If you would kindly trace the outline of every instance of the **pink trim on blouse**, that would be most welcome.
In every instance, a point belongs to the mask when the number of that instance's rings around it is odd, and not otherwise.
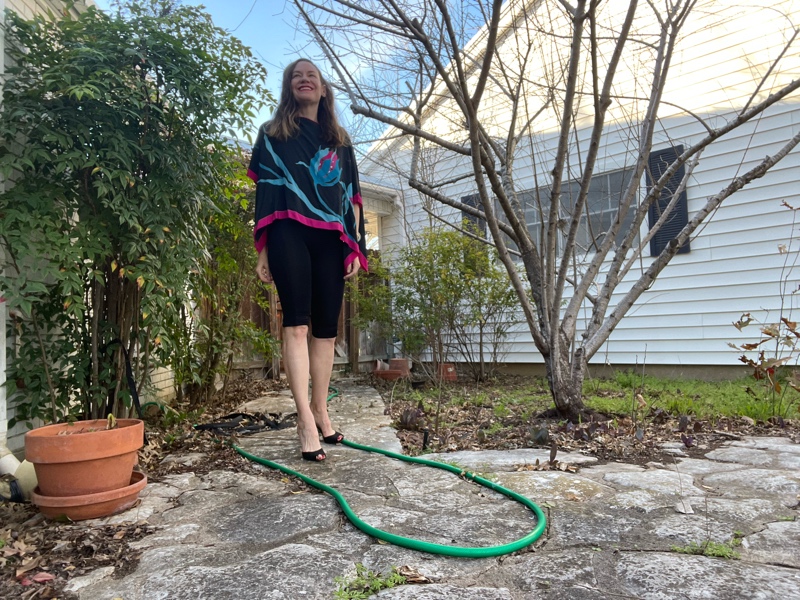
[[[277,220],[288,218],[296,221],[313,228],[338,231],[340,234],[340,240],[348,246],[352,251],[345,259],[345,270],[358,256],[361,268],[366,272],[368,271],[368,263],[366,257],[362,253],[357,243],[344,233],[341,223],[335,222],[326,222],[311,219],[295,211],[289,210],[277,211],[261,219],[254,228],[255,248],[260,253],[267,243],[266,230],[267,226]],[[260,237],[257,233],[262,230]]]

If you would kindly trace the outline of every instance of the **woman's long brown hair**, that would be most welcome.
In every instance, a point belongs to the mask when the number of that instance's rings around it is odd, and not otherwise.
[[[271,137],[284,141],[296,135],[299,128],[296,121],[299,108],[292,91],[292,76],[296,66],[300,62],[308,62],[317,70],[321,84],[326,92],[325,96],[321,98],[318,109],[317,119],[322,131],[322,138],[325,143],[337,146],[349,145],[349,138],[346,132],[339,124],[335,111],[333,90],[316,65],[308,59],[301,58],[294,61],[286,67],[283,73],[280,98],[279,103],[272,118],[267,124],[267,134]]]

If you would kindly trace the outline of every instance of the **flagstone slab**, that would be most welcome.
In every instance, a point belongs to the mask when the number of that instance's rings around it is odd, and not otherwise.
[[[600,510],[599,508],[574,504],[561,506],[558,510],[549,511],[550,516],[548,538],[550,545],[557,549],[573,547],[598,546],[602,547],[620,543],[624,540],[630,540],[631,547],[635,544],[634,531],[642,528],[646,521],[643,513],[634,509],[624,510]]]
[[[549,600],[561,600],[587,598],[591,600],[621,595],[615,580],[602,581],[603,570],[611,557],[611,553],[585,548],[578,548],[567,550],[559,549],[554,552],[528,554],[514,558],[486,573],[485,577],[488,581],[494,578],[514,582],[507,584],[513,589],[521,591],[519,598],[545,598]]]
[[[374,598],[384,600],[515,600],[508,589],[476,588],[458,588],[454,586],[433,584],[421,586],[404,586],[379,592]]]
[[[190,566],[136,575],[132,586],[125,585],[121,580],[105,579],[99,584],[85,588],[82,593],[92,593],[87,597],[99,600],[122,598],[129,600],[196,600],[200,598],[213,598],[217,600],[296,600],[300,598],[315,600],[331,600],[336,588],[334,579],[348,568],[348,561],[339,555],[301,544],[288,544],[269,551],[251,553],[247,559],[222,566]]]
[[[663,468],[670,468],[678,472],[691,475],[700,476],[738,470],[746,467],[744,465],[726,462],[719,462],[706,459],[686,458],[676,459],[675,465],[664,465]]]
[[[800,570],[800,521],[794,520],[769,523],[764,530],[744,538],[742,542],[742,559],[751,562],[759,562],[796,568]]]
[[[537,503],[582,502],[606,498],[614,493],[613,488],[594,481],[583,476],[583,472],[579,475],[554,471],[525,471],[521,472],[507,472],[499,473],[496,478],[496,483],[527,497]]]
[[[686,498],[697,513],[714,515],[720,518],[740,523],[740,530],[760,528],[766,522],[774,521],[791,513],[784,504],[772,498],[745,498],[735,499],[704,496]]]
[[[707,515],[674,513],[666,515],[649,525],[649,530],[655,536],[669,542],[669,546],[664,549],[670,549],[673,545],[681,547],[694,543],[700,544],[708,540],[719,543],[727,543],[731,541],[735,532],[740,530],[740,524],[733,522],[726,522]]]
[[[796,453],[763,449],[740,447],[728,447],[715,450],[706,454],[706,458],[716,461],[729,462],[768,468],[780,468],[800,470],[800,453]],[[786,448],[782,444],[779,448]]]
[[[280,392],[274,392],[242,404],[237,407],[233,412],[272,414],[284,415],[285,416],[296,412],[296,406],[290,391],[282,391]]]
[[[644,489],[635,489],[615,493],[608,501],[609,508],[616,509],[634,509],[639,511],[648,513],[652,511],[675,505],[675,499],[673,495],[669,495]]]
[[[221,541],[271,545],[274,546],[318,532],[335,530],[339,524],[339,512],[335,502],[330,496],[321,494],[302,494],[271,499],[268,503],[258,497],[248,502],[240,502],[234,507],[222,507],[209,516],[209,529],[215,533]]]
[[[693,478],[689,475],[666,469],[650,469],[642,472],[631,472],[609,473],[604,476],[604,481],[617,486],[638,488],[660,493],[678,496],[703,495],[704,491],[695,486]]]
[[[794,442],[790,439],[785,437],[750,437],[743,440],[731,441],[730,446],[734,447],[751,448],[771,450],[778,452],[788,452],[796,454],[800,454],[800,444]]]
[[[496,451],[460,451],[448,453],[434,453],[423,456],[430,460],[440,460],[449,464],[470,470],[477,473],[490,472],[516,471],[520,467],[524,465],[535,465],[537,461],[541,464],[550,461],[550,449],[519,449],[518,450]],[[597,463],[597,459],[580,453],[558,453],[556,458],[559,462],[572,465],[589,465]]]
[[[414,550],[389,544],[373,544],[365,553],[360,561],[367,568],[375,572],[390,573],[394,567],[407,566],[435,583],[451,580],[461,581],[465,578],[477,576],[481,577],[488,571],[494,568],[498,563],[497,558],[469,558],[451,557]]]
[[[615,570],[629,596],[651,600],[673,600],[677,597],[693,600],[714,598],[718,600],[751,599],[787,599],[800,597],[800,571],[785,568],[746,563],[742,561],[667,553],[625,553],[620,558]]]
[[[785,471],[749,468],[730,472],[708,475],[703,479],[704,485],[716,488],[719,494],[725,497],[762,497],[766,494],[771,494],[781,498],[789,507],[797,504],[797,497],[800,492],[800,473],[791,475]]]

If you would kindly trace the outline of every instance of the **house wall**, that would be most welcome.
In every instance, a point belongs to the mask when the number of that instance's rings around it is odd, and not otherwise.
[[[156,369],[151,373],[150,380],[155,397],[160,401],[173,399],[175,395],[174,386],[174,374],[172,369],[160,367]]]
[[[40,15],[44,16],[61,14],[65,7],[65,2],[62,0],[5,0],[5,8],[16,12],[27,19]],[[88,6],[92,6],[95,4],[92,0],[82,1],[78,0],[71,12],[75,15],[85,10]]]
[[[790,269],[798,258],[798,242],[791,246],[794,212],[780,206],[783,201],[800,208],[800,192],[795,183],[800,177],[800,154],[796,150],[765,176],[729,198],[692,240],[690,254],[678,255],[625,317],[592,362],[596,365],[736,366],[738,355],[727,344],[757,339],[759,333],[755,324],[741,332],[732,326],[745,311],[762,320],[777,321],[779,310],[797,308],[793,294],[800,272]],[[789,0],[758,9],[708,1],[686,30],[675,57],[653,150],[679,144],[687,146],[700,140],[707,131],[687,110],[701,116],[712,126],[719,126],[748,101],[753,90],[788,41],[785,33],[765,34],[770,31],[784,31],[788,22],[800,23],[800,2]],[[755,121],[732,132],[707,148],[687,187],[689,217],[732,180],[780,148],[800,128],[800,102],[790,97]],[[413,239],[413,233],[433,221],[420,207],[422,200],[393,172],[398,162],[406,173],[410,155],[409,139],[378,143],[360,165],[366,176],[399,189],[405,207],[385,223],[387,246],[401,247]],[[596,174],[633,164],[635,158],[630,141],[637,128],[635,117],[644,107],[644,101],[621,100],[612,104],[596,170]],[[535,170],[540,178],[548,174],[558,141],[553,114],[545,114],[534,125],[535,137],[520,145],[516,163],[517,190],[533,188]],[[649,56],[644,53],[637,59],[628,59],[622,64],[615,91],[619,95],[648,97],[637,74],[647,67]],[[526,326],[520,318],[506,362],[513,364],[542,363]],[[428,163],[440,180],[470,171],[467,160],[440,150],[431,150]],[[754,101],[764,98],[773,87],[786,83],[800,71],[800,57],[795,49],[779,69],[769,75]],[[488,111],[497,132],[502,132],[508,111],[501,94],[487,89]],[[652,260],[647,251],[640,264],[630,272],[612,299],[612,307]],[[578,148],[585,152],[591,132],[585,119],[569,163],[581,165]],[[448,128],[453,121],[434,115],[439,133],[457,141],[464,133]],[[474,191],[474,184],[468,181],[445,188],[449,197],[458,198]],[[534,81],[547,75],[547,65],[538,61],[528,75]],[[434,210],[457,223],[460,211],[439,205]],[[635,23],[638,32],[648,32],[654,25],[645,18]],[[504,47],[504,63],[514,64],[513,49]],[[454,103],[442,102],[441,114],[453,115]],[[608,2],[614,10],[624,10],[628,2]],[[555,48],[542,50],[543,57],[554,56]],[[791,252],[782,255],[778,245],[786,245]],[[531,111],[537,107],[535,98],[529,100]],[[723,25],[710,27],[719,18]]]

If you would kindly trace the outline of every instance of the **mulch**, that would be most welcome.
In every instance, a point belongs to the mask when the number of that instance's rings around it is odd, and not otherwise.
[[[727,442],[749,436],[770,436],[787,437],[800,444],[800,419],[775,418],[764,422],[756,422],[748,417],[703,419],[690,415],[676,415],[660,409],[641,405],[634,415],[597,415],[588,421],[573,423],[561,419],[531,415],[531,407],[523,403],[505,403],[502,416],[498,416],[492,398],[498,387],[503,388],[530,386],[530,378],[508,376],[487,386],[484,403],[448,402],[449,390],[445,388],[443,402],[438,410],[435,401],[418,402],[416,393],[410,401],[392,385],[377,379],[371,383],[381,392],[396,428],[405,453],[415,455],[427,452],[450,452],[462,450],[511,450],[525,448],[550,448],[552,452],[578,452],[596,457],[600,462],[617,461],[643,465],[649,462],[672,462],[677,451],[689,457],[700,456]],[[427,395],[435,400],[439,391],[431,389]],[[470,382],[467,386],[475,390],[476,384]],[[457,391],[462,396],[466,385]],[[542,413],[548,413],[543,404]]]

